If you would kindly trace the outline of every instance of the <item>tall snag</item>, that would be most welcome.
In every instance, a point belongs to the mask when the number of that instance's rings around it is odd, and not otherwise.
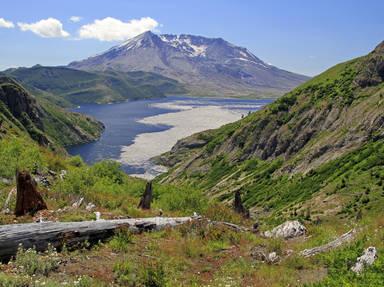
[[[150,207],[152,199],[153,193],[152,187],[152,183],[150,180],[146,185],[145,192],[144,192],[139,204],[138,207],[142,209],[150,209]]]
[[[244,206],[242,202],[240,191],[241,190],[237,190],[236,192],[235,190],[235,196],[233,206],[233,208],[235,211],[236,212],[243,215],[245,217],[249,217],[249,212]]]
[[[28,214],[33,215],[40,210],[47,209],[47,206],[39,192],[37,190],[37,184],[28,172],[24,171],[16,171],[17,191],[15,213],[16,216],[22,216]]]

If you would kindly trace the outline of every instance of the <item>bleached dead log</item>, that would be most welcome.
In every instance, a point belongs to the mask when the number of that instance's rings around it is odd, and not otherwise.
[[[0,260],[4,261],[8,260],[15,255],[20,244],[25,248],[34,248],[38,251],[42,251],[46,250],[49,244],[59,249],[64,245],[70,248],[74,248],[80,244],[86,241],[92,244],[106,239],[112,236],[122,228],[128,228],[134,232],[154,230],[159,230],[163,228],[176,226],[195,219],[191,217],[178,217],[174,218],[158,217],[152,218],[129,219],[109,220],[90,221],[76,222],[49,222],[20,224],[0,225]]]
[[[250,229],[246,227],[237,225],[232,223],[219,221],[211,221],[210,223],[214,225],[223,225],[232,229],[239,232],[243,232],[250,231]]]
[[[356,231],[357,230],[353,229],[351,230],[332,241],[324,245],[316,247],[310,249],[306,249],[300,252],[300,256],[301,255],[305,257],[309,257],[315,255],[319,253],[325,252],[338,247],[342,245],[342,244],[351,240],[352,240]]]
[[[12,196],[16,195],[16,188],[12,188],[10,192],[9,192],[5,202],[3,206],[2,212],[6,214],[10,213],[10,204],[12,197]]]

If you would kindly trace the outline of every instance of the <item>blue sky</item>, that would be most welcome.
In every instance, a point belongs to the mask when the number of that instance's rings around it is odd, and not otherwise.
[[[254,0],[195,0],[191,1],[171,0],[110,0],[106,1],[96,0],[0,0],[1,5],[0,16],[0,70],[10,67],[31,66],[35,64],[50,65],[63,65],[101,52],[118,43],[118,39],[126,38],[148,27],[162,33],[180,34],[180,33],[201,35],[211,37],[221,37],[237,45],[246,47],[262,60],[284,69],[308,75],[314,75],[337,63],[367,53],[384,38],[384,0],[323,0],[319,1],[299,0],[262,1]],[[81,17],[78,22],[70,21],[71,16]],[[96,26],[94,20],[102,20]],[[129,23],[133,18],[138,21]],[[79,30],[84,31],[79,36]]]

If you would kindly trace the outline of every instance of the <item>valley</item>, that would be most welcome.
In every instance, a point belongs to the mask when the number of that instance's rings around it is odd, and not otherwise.
[[[247,100],[204,98],[191,98],[179,96],[150,100],[136,101],[110,105],[84,105],[74,110],[94,117],[104,123],[106,128],[100,139],[95,142],[70,147],[69,152],[73,155],[80,155],[88,163],[93,163],[105,159],[114,159],[122,163],[122,168],[129,174],[147,178],[152,178],[164,171],[164,167],[155,165],[150,159],[170,150],[177,141],[196,132],[219,127],[224,124],[239,120],[242,117],[261,108],[272,100]]]
[[[301,39],[300,31],[313,28],[300,22],[314,23],[312,14],[306,14],[296,22],[291,19],[288,5],[282,10],[284,14],[252,28],[252,37],[229,20],[241,19],[251,13],[250,24],[271,12],[238,4],[220,26],[219,37],[167,33],[171,8],[160,23],[149,17],[125,21],[109,17],[91,22],[86,17],[72,16],[64,24],[52,17],[35,23],[13,22],[0,17],[0,32],[8,36],[5,48],[13,38],[3,30],[40,35],[47,58],[43,65],[20,67],[8,64],[0,74],[0,286],[9,287],[166,287],[181,286],[202,287],[295,286],[300,287],[384,286],[384,41],[379,42],[366,53],[356,43],[356,50],[346,51],[337,46],[343,41],[340,31],[332,49],[309,47],[312,38]],[[286,66],[302,71],[316,63],[353,56],[311,77],[279,68],[261,59],[248,49],[223,39],[221,34],[243,43],[253,43],[252,48]],[[207,21],[201,4],[190,31],[200,31]],[[322,26],[313,34],[332,43],[332,38],[320,37],[322,29],[341,28],[321,18]],[[49,65],[54,62],[51,49],[61,54],[62,65]],[[278,34],[274,27],[289,26],[293,33]],[[192,5],[183,9],[182,18],[188,18],[194,9]],[[24,37],[35,56],[37,43]],[[65,48],[49,46],[49,41],[59,41]],[[84,50],[73,52],[82,40]],[[110,5],[105,11],[117,10],[119,6]],[[27,61],[20,54],[12,61]],[[287,55],[301,60],[295,64]],[[213,19],[222,12],[215,8]],[[336,6],[325,11],[339,11]],[[255,17],[254,11],[264,11]]]

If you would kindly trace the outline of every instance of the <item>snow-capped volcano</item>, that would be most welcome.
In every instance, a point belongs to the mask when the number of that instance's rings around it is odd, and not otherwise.
[[[79,62],[73,62],[69,66],[76,69],[97,71],[111,69],[124,72],[131,71],[143,71],[157,73],[177,80],[184,84],[191,93],[203,95],[224,95],[273,94],[277,95],[287,91],[305,81],[307,77],[282,70],[267,64],[258,58],[245,48],[236,46],[220,38],[211,38],[189,35],[157,35],[151,32],[145,32],[114,47],[103,53]]]

